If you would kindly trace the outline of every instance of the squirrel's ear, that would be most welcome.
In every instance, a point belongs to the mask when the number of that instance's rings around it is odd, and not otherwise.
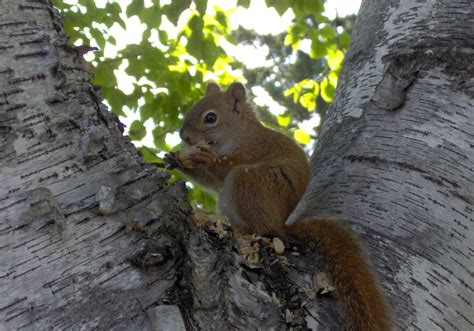
[[[206,85],[205,94],[206,96],[212,94],[214,94],[221,91],[220,88],[216,83],[211,82]]]
[[[227,92],[229,94],[233,97],[234,100],[238,101],[242,101],[246,99],[246,93],[245,88],[242,84],[238,82],[234,82],[228,87]]]

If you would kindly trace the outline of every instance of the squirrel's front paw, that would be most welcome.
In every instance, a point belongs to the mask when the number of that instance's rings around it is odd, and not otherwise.
[[[177,152],[171,152],[165,155],[164,160],[168,165],[169,169],[179,168],[190,169],[199,167],[204,168],[211,166],[215,160],[215,156],[212,150],[211,150],[206,146],[197,145],[193,146],[187,147]]]
[[[178,168],[183,168],[183,166],[180,161],[178,157],[178,152],[169,152],[164,155],[163,160],[166,164],[167,165],[167,169],[172,170]]]

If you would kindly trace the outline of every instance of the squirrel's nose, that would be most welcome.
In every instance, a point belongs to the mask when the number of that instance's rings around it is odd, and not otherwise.
[[[180,129],[179,134],[182,140],[188,144],[189,146],[190,142],[190,136],[188,132],[183,129]]]

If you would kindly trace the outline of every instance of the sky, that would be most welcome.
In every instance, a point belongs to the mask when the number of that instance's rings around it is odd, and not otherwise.
[[[286,31],[295,16],[290,9],[280,17],[274,8],[267,8],[264,0],[252,0],[249,9],[239,7],[230,14],[229,22],[232,29],[237,29],[239,25],[249,29],[253,29],[260,34],[276,34]],[[227,54],[242,62],[249,68],[273,65],[270,61],[266,60],[266,56],[270,51],[267,46],[257,47],[249,45],[239,45],[235,46],[224,42],[221,46],[226,50]],[[122,48],[128,43],[136,43],[136,36],[141,36],[145,28],[136,16],[126,20],[127,29],[123,30],[117,23],[110,29],[117,41],[117,46],[107,45],[104,51],[105,57],[114,57],[117,50]],[[357,13],[361,0],[327,0],[325,6],[325,14],[330,18],[335,18],[336,12],[340,16]],[[282,114],[286,110],[273,100],[263,88],[257,86],[252,88],[252,92],[255,96],[253,102],[259,105],[266,105],[275,114]],[[131,93],[133,89],[133,78],[125,74],[122,69],[116,72],[118,82],[118,87],[126,93]],[[224,10],[235,8],[237,0],[209,0],[208,11],[212,11],[213,6],[217,5]],[[166,29],[170,37],[176,34],[180,26],[184,26],[187,14],[182,16],[178,24],[178,29],[170,23],[165,21],[160,28]],[[316,113],[311,119],[300,123],[299,128],[311,133],[313,128],[319,124],[319,117]],[[154,122],[150,119],[145,124],[148,134],[141,142],[135,144],[153,146],[153,139],[150,133],[154,127]],[[127,116],[119,118],[129,128],[132,121],[139,118],[139,112],[135,113],[130,110],[123,109]],[[180,142],[178,133],[166,135],[166,142],[173,146]],[[145,6],[151,5],[151,0],[145,0]],[[96,4],[105,3],[105,0],[96,0]],[[130,1],[119,1],[125,6]],[[170,0],[161,0],[162,4]],[[64,0],[68,2],[76,2],[73,0]]]

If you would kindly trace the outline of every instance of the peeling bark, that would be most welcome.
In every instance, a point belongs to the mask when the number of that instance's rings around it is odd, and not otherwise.
[[[58,15],[47,0],[0,1],[0,256],[0,329],[83,329],[126,330],[197,329],[339,329],[342,318],[332,296],[314,298],[313,279],[319,271],[318,256],[303,249],[295,256],[289,244],[285,254],[289,267],[260,241],[260,264],[250,264],[238,253],[237,242],[229,229],[223,237],[207,228],[198,227],[192,220],[183,183],[167,184],[167,174],[158,172],[143,163],[136,150],[122,134],[116,117],[105,109],[78,52],[67,44]],[[313,180],[294,216],[329,214],[343,218],[362,235],[397,313],[399,329],[472,329],[473,275],[472,267],[473,237],[473,107],[472,31],[467,23],[472,14],[468,1],[389,2],[365,1],[360,12],[334,103],[312,161]]]

